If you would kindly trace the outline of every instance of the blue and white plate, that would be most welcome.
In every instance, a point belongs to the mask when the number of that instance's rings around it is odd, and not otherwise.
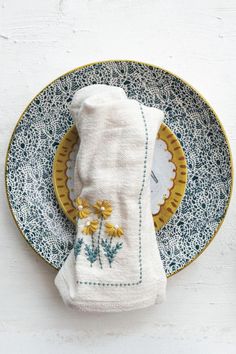
[[[130,98],[136,99],[146,105],[161,108],[165,113],[165,122],[178,138],[183,148],[187,162],[188,178],[185,195],[176,213],[157,234],[161,256],[167,275],[171,275],[182,269],[197,257],[205,249],[217,232],[225,216],[231,194],[232,182],[232,161],[228,143],[222,127],[216,115],[205,99],[184,81],[163,69],[148,64],[125,60],[110,61],[91,64],[75,69],[52,82],[33,99],[18,121],[10,141],[6,163],[6,188],[11,212],[21,233],[38,254],[56,269],[60,269],[73,246],[75,227],[66,217],[60,208],[54,193],[52,178],[53,159],[59,142],[72,124],[72,119],[68,110],[68,104],[76,90],[88,85],[100,83],[122,87]]]

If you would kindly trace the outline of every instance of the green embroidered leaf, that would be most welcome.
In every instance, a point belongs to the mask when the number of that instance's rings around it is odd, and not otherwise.
[[[85,244],[85,254],[87,258],[87,259],[90,263],[91,267],[93,263],[97,260],[98,252],[98,247],[94,248],[91,246],[87,244]]]
[[[110,268],[115,257],[118,252],[122,247],[123,243],[121,242],[117,242],[116,245],[112,246],[111,242],[112,240],[110,242],[106,239],[102,239],[101,245],[102,245],[104,252],[104,254],[108,260],[110,266]]]
[[[74,253],[76,259],[79,254],[80,254],[83,242],[83,240],[84,239],[81,238],[77,239],[75,244],[74,247]]]

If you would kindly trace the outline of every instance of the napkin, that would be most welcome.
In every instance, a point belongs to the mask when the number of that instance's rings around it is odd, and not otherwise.
[[[55,284],[65,304],[82,311],[105,312],[127,311],[146,307],[164,301],[166,293],[166,276],[160,257],[151,210],[150,176],[151,172],[155,139],[163,118],[163,112],[156,108],[148,107],[133,99],[129,99],[122,88],[113,86],[98,84],[85,87],[76,92],[71,103],[70,110],[80,138],[79,150],[77,155],[74,174],[76,195],[75,205],[77,209],[77,233],[74,246],[55,278]]]

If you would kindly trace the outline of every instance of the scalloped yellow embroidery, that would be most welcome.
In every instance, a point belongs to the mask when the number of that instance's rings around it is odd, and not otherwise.
[[[115,237],[120,237],[124,235],[123,229],[119,226],[118,225],[114,225],[110,223],[107,222],[105,225],[105,232],[106,232],[108,236]]]
[[[93,205],[96,215],[97,213],[98,217],[106,219],[110,216],[112,212],[112,208],[111,203],[107,200],[98,200],[94,206]]]
[[[96,219],[97,220],[88,221],[85,225],[82,231],[84,234],[88,235],[92,235],[97,231],[99,223],[100,222]]]
[[[77,198],[76,198],[75,202],[77,215],[80,219],[87,218],[91,212],[90,209],[89,204],[86,199],[84,199],[79,197]]]

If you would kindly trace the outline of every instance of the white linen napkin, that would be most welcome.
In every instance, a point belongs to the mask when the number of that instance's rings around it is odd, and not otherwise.
[[[91,85],[77,91],[73,98],[70,110],[79,133],[80,143],[75,169],[75,188],[77,195],[76,205],[78,214],[77,229],[77,234],[74,247],[55,278],[55,284],[59,291],[65,304],[83,311],[99,311],[103,312],[131,310],[146,307],[165,300],[166,288],[166,277],[160,257],[151,210],[150,177],[156,135],[163,118],[163,112],[157,109],[145,106],[133,99],[128,99],[123,89],[114,86],[102,85]]]

